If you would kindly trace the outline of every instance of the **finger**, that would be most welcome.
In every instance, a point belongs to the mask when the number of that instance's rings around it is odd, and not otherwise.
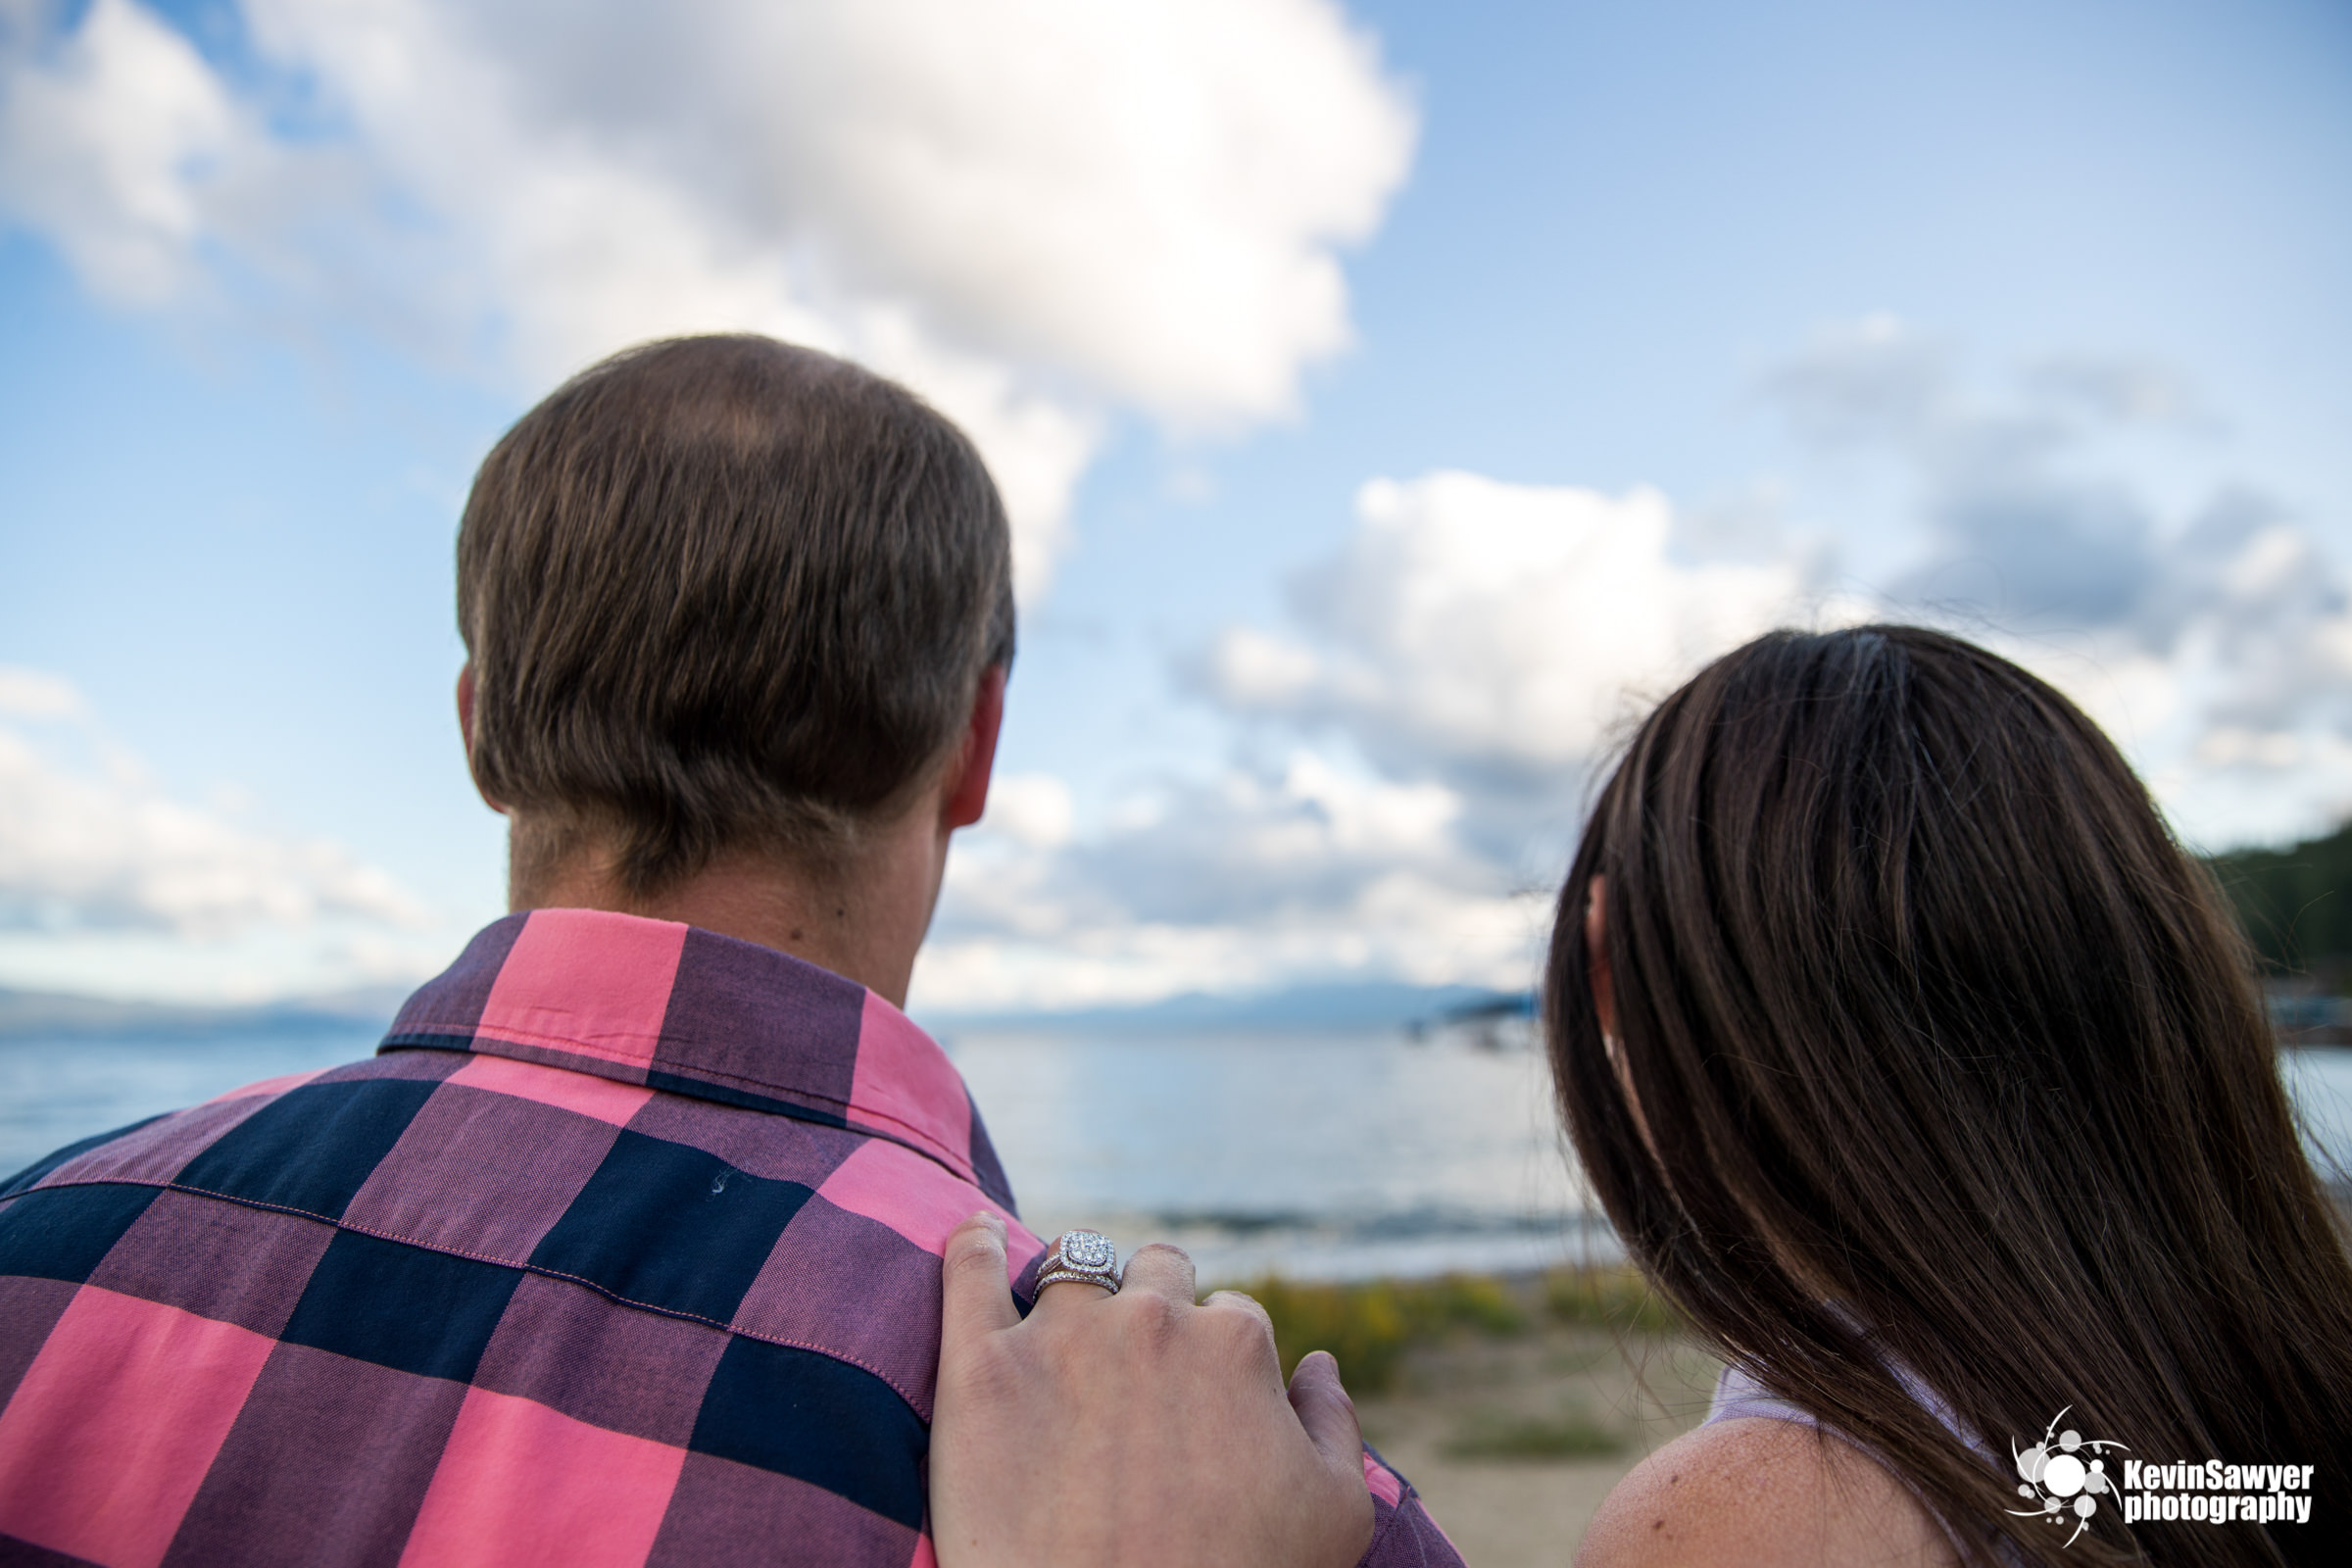
[[[1210,1295],[1202,1304],[1201,1310],[1250,1320],[1259,1353],[1255,1356],[1267,1385],[1278,1395],[1284,1393],[1281,1356],[1271,1317],[1266,1308],[1252,1297],[1240,1291],[1220,1290]]]
[[[1050,1311],[1056,1313],[1069,1307],[1106,1300],[1114,1294],[1105,1287],[1083,1281],[1063,1280],[1043,1287],[1037,1298],[1037,1310],[1031,1316]]]
[[[988,1334],[1012,1327],[1020,1320],[1008,1286],[1004,1222],[991,1211],[980,1211],[959,1224],[947,1241],[942,1257],[942,1343],[944,1355]]]
[[[1317,1350],[1302,1358],[1288,1388],[1290,1401],[1307,1435],[1334,1473],[1351,1477],[1353,1485],[1363,1485],[1363,1443],[1355,1409],[1340,1379],[1337,1362],[1328,1352]]]
[[[1197,1286],[1194,1264],[1184,1250],[1163,1243],[1153,1243],[1141,1248],[1130,1259],[1122,1276],[1122,1293],[1143,1291],[1188,1306],[1195,1302]]]
[[[1243,1292],[1228,1289],[1217,1291],[1208,1296],[1202,1304],[1204,1308],[1243,1311],[1257,1319],[1264,1329],[1270,1341],[1274,1336],[1273,1322],[1268,1311],[1256,1298]]]
[[[1079,1306],[1099,1303],[1117,1293],[1116,1281],[1106,1280],[1100,1284],[1088,1279],[1072,1279],[1042,1286],[1037,1297],[1037,1309],[1033,1317],[1043,1313],[1049,1318]],[[1073,1236],[1090,1237],[1100,1243],[1099,1233],[1064,1232],[1050,1250],[1040,1272],[1052,1272],[1058,1260],[1061,1248],[1069,1244]]]

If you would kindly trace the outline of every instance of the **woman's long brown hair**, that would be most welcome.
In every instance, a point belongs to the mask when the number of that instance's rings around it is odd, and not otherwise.
[[[1772,633],[1712,664],[1648,717],[1599,799],[1558,905],[1544,1007],[1563,1115],[1605,1211],[1648,1276],[1728,1359],[1887,1464],[1947,1526],[1966,1558],[2070,1564],[2352,1563],[2352,1269],[2333,1214],[2303,1154],[2244,941],[2114,746],[2080,710],[2040,680],[1979,648],[1922,628],[1881,625],[1823,634]],[[2309,1524],[2126,1523],[2112,1493],[2082,1535],[2026,1517],[2010,1450],[2036,1443],[2063,1406],[2066,1425],[2150,1463],[2315,1464]],[[1605,942],[1628,1102],[1597,1021],[1584,932],[1589,887],[1605,877]],[[1983,1446],[1975,1451],[1904,1389],[1903,1367]]]

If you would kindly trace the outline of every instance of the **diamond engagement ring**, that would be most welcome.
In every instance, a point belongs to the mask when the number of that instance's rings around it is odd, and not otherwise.
[[[1037,1279],[1036,1288],[1041,1295],[1047,1286],[1059,1283],[1080,1283],[1094,1285],[1114,1296],[1120,1287],[1115,1249],[1107,1238],[1092,1231],[1072,1230],[1062,1234],[1045,1260]]]

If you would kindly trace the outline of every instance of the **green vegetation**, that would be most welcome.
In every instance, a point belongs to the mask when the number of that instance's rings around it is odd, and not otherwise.
[[[1334,1354],[1351,1391],[1379,1394],[1393,1385],[1399,1360],[1410,1346],[1465,1331],[1494,1336],[1517,1334],[1526,1328],[1526,1315],[1508,1287],[1495,1279],[1450,1274],[1435,1280],[1351,1283],[1301,1283],[1271,1276],[1245,1287],[1269,1311],[1286,1374],[1308,1352],[1321,1348]]]
[[[1536,1309],[1562,1323],[1597,1325],[1618,1332],[1672,1333],[1677,1323],[1634,1270],[1621,1268],[1556,1271],[1524,1288],[1493,1277],[1449,1275],[1431,1280],[1311,1284],[1271,1276],[1243,1287],[1268,1309],[1286,1374],[1307,1353],[1318,1348],[1333,1353],[1351,1392],[1377,1395],[1393,1387],[1403,1356],[1414,1347],[1459,1336],[1507,1337],[1525,1333]]]
[[[1517,1459],[1536,1460],[1614,1456],[1626,1446],[1626,1435],[1603,1426],[1582,1411],[1567,1411],[1550,1418],[1486,1412],[1471,1418],[1443,1447],[1448,1457],[1467,1459]]]
[[[1544,1276],[1544,1305],[1549,1314],[1560,1321],[1595,1325],[1620,1333],[1667,1334],[1680,1332],[1683,1324],[1666,1301],[1635,1268],[1557,1269]]]
[[[2280,973],[2308,973],[2335,986],[2352,980],[2352,821],[2332,833],[2280,850],[2251,850],[2211,858],[2208,862],[2234,906],[2240,921],[2268,968]]]

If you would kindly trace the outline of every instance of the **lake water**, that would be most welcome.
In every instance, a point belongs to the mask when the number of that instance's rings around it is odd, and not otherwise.
[[[1397,1032],[1290,1030],[1101,1035],[1054,1031],[960,1031],[943,1042],[971,1085],[1030,1222],[1046,1235],[1078,1223],[1106,1230],[1126,1247],[1157,1237],[1187,1246],[1205,1279],[1239,1280],[1275,1269],[1305,1278],[1530,1267],[1618,1255],[1607,1227],[1593,1219],[1552,1120],[1547,1072],[1538,1052],[1483,1049],[1454,1038],[1413,1043]],[[349,1027],[217,1037],[0,1039],[0,1176],[69,1142],[265,1077],[327,1066],[370,1052],[375,1032]],[[2341,1165],[2352,1165],[2352,1049],[2287,1053],[2287,1074],[2315,1142]]]
[[[1243,1279],[1276,1268],[1292,1275],[1341,1277],[1544,1266],[1570,1256],[1618,1256],[1614,1236],[1588,1217],[1585,1193],[1555,1125],[1547,1067],[1538,1052],[1481,1050],[1450,1038],[1411,1044],[1398,1032],[1282,1031],[1086,1038],[1053,1033],[964,1033],[946,1042],[971,1086],[1029,1220],[1045,1234],[1086,1223],[1125,1243],[1171,1239],[1193,1253],[1204,1278]]]

